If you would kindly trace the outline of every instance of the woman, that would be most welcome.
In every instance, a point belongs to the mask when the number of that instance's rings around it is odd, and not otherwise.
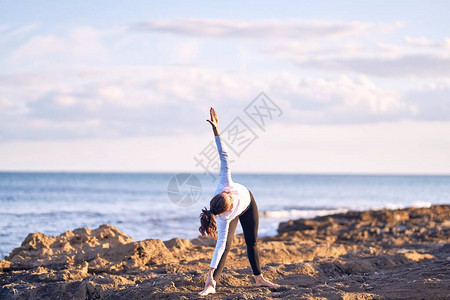
[[[232,181],[228,160],[228,155],[222,143],[218,127],[218,118],[213,108],[210,111],[211,120],[207,120],[212,126],[220,158],[220,176],[219,183],[214,196],[210,202],[210,209],[203,208],[200,216],[201,222],[199,230],[202,235],[208,235],[217,239],[215,250],[210,265],[204,290],[199,293],[199,295],[207,295],[211,293],[215,293],[216,283],[225,265],[226,258],[231,246],[238,221],[239,219],[243,229],[245,240],[247,247],[247,252],[250,263],[255,279],[255,286],[266,286],[275,288],[280,286],[267,280],[262,276],[257,247],[258,215],[258,209],[252,194],[247,188],[242,185]]]

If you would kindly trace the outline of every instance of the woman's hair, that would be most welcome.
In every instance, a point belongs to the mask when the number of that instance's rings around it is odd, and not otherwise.
[[[225,199],[221,193],[216,195],[211,199],[210,204],[210,208],[209,210],[205,207],[200,215],[200,220],[201,226],[199,227],[199,231],[203,237],[204,236],[207,235],[217,239],[217,231],[216,233],[217,227],[216,221],[214,215],[220,214],[226,211],[230,208],[230,203]]]

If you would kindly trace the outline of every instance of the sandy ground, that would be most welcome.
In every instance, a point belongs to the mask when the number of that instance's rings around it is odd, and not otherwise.
[[[441,205],[428,208],[415,208],[344,213],[311,219],[301,219],[280,224],[278,235],[262,238],[258,242],[264,277],[281,285],[278,289],[253,286],[253,278],[246,254],[245,243],[241,235],[236,236],[222,276],[217,286],[217,293],[204,297],[214,299],[270,299],[274,298],[293,299],[450,299],[450,205]],[[205,277],[216,241],[208,238],[198,238],[191,240],[175,238],[167,241],[152,239],[136,242],[113,226],[103,225],[96,229],[81,228],[66,232],[58,236],[48,236],[41,233],[32,233],[0,263],[0,299],[198,299],[197,293],[203,289]]]

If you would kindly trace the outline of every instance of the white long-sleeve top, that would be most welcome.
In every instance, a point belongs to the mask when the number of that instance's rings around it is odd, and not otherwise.
[[[210,267],[216,269],[225,250],[229,227],[230,222],[244,211],[249,205],[251,201],[249,190],[244,186],[238,183],[232,181],[228,158],[228,154],[225,147],[222,143],[220,135],[215,137],[215,139],[220,159],[220,173],[218,186],[214,194],[214,196],[225,191],[230,191],[233,195],[234,200],[232,209],[220,215],[215,215],[217,226],[217,240],[214,253],[211,262]]]

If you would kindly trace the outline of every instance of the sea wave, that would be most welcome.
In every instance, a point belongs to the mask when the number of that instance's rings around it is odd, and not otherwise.
[[[313,218],[318,216],[322,216],[340,213],[344,213],[350,211],[376,210],[383,209],[403,209],[407,207],[424,207],[429,208],[432,204],[431,202],[421,201],[415,201],[410,204],[388,203],[381,205],[373,205],[366,207],[361,207],[357,208],[353,207],[309,207],[305,206],[301,207],[292,207],[283,209],[273,210],[266,210],[260,212],[260,217],[264,218],[273,219],[282,219],[286,220],[290,219],[307,218]]]
[[[330,208],[326,209],[291,209],[281,210],[263,211],[259,214],[262,218],[283,219],[311,218],[318,216],[328,215],[338,213],[346,212],[349,210],[346,208]]]

